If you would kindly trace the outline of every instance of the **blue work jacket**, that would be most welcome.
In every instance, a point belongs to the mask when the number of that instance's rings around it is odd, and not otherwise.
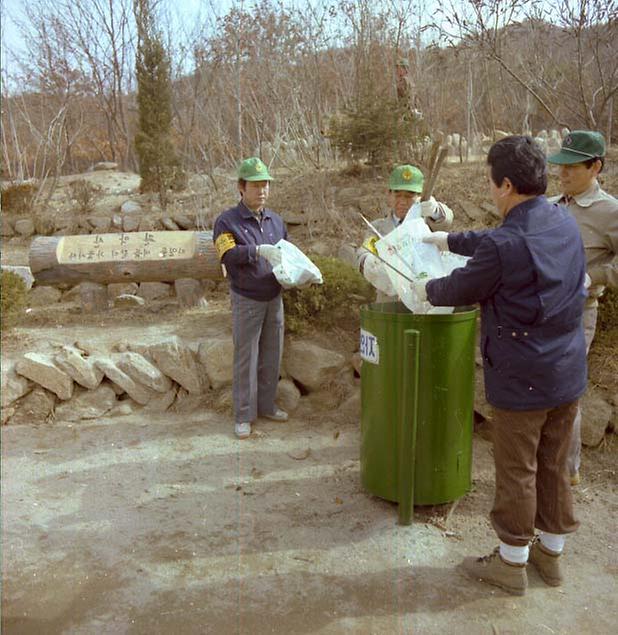
[[[582,320],[586,292],[584,287],[585,259],[581,236],[575,220],[564,207],[549,203],[543,195],[525,201],[510,210],[501,226],[495,229],[476,232],[450,233],[448,237],[449,248],[452,252],[471,257],[465,267],[454,270],[451,275],[428,282],[426,288],[428,300],[434,305],[457,306],[481,303],[481,344],[487,401],[496,407],[513,410],[530,410],[552,408],[579,398],[585,390],[587,379],[586,352]]]
[[[282,290],[273,273],[270,263],[264,258],[256,256],[256,246],[262,244],[275,244],[281,239],[287,239],[287,230],[281,217],[273,211],[266,209],[259,215],[255,214],[241,201],[238,205],[223,212],[215,221],[213,232],[213,240],[228,274],[231,289],[240,295],[259,301],[269,301],[276,297]]]

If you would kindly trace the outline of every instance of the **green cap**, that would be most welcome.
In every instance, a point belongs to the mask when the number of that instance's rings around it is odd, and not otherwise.
[[[422,173],[416,166],[406,165],[397,166],[391,173],[389,180],[389,189],[395,191],[403,190],[418,193],[422,193],[424,181],[424,177]]]
[[[273,180],[269,173],[266,165],[257,157],[251,157],[242,161],[238,169],[238,178],[247,181],[269,181]]]
[[[601,133],[594,131],[577,130],[571,132],[564,138],[561,148],[559,152],[547,158],[548,162],[556,164],[564,165],[580,163],[593,159],[605,156],[606,148],[604,137]]]

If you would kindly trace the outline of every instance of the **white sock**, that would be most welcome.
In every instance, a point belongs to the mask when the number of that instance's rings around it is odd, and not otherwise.
[[[527,562],[529,553],[529,546],[512,546],[500,541],[500,545],[499,548],[502,559],[510,563],[519,564],[524,564]]]
[[[543,546],[549,550],[556,553],[562,553],[565,543],[566,535],[561,535],[544,532],[540,530],[539,535],[540,541]]]

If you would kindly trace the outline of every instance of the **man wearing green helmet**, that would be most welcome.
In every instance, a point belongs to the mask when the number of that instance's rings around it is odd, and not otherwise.
[[[229,281],[232,311],[234,354],[233,371],[233,395],[236,437],[243,439],[250,435],[252,422],[259,416],[278,421],[287,421],[288,414],[276,406],[275,399],[279,376],[284,334],[284,317],[281,289],[272,268],[281,262],[280,250],[274,245],[280,240],[287,238],[287,230],[281,217],[265,207],[269,192],[269,183],[272,179],[265,164],[257,156],[241,161],[238,172],[238,187],[241,199],[238,205],[225,211],[216,219],[213,231],[213,239],[220,261],[225,267]]]
[[[388,202],[392,212],[387,217],[376,219],[371,225],[383,236],[391,232],[402,222],[411,206],[420,200],[425,178],[419,168],[406,164],[395,167],[390,175],[389,180]],[[394,301],[398,299],[388,277],[385,265],[371,252],[375,252],[374,244],[377,234],[369,232],[365,237],[363,244],[357,251],[357,265],[360,271],[365,277],[378,291],[376,302],[383,302]],[[444,229],[450,226],[453,220],[453,212],[448,206],[432,198],[421,203],[421,215],[432,230]]]
[[[566,135],[559,152],[547,158],[548,162],[559,166],[562,194],[549,200],[566,206],[575,218],[583,239],[588,273],[591,283],[584,311],[584,332],[588,351],[595,335],[598,301],[606,286],[618,289],[618,200],[601,189],[597,177],[603,168],[606,149],[604,136],[597,131],[576,130]],[[568,461],[572,484],[577,485],[581,479],[579,475],[581,446],[581,409],[577,409]]]

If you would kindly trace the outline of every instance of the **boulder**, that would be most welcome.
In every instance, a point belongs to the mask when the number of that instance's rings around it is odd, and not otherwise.
[[[172,388],[172,381],[165,375],[154,365],[137,352],[126,352],[119,355],[116,359],[117,366],[135,381],[159,393],[166,393]]]
[[[137,295],[129,294],[121,294],[115,298],[113,303],[115,308],[130,308],[144,306],[145,304],[145,300]]]
[[[142,232],[149,231],[157,231],[163,229],[162,225],[158,219],[149,217],[142,217],[140,220],[138,231]]]
[[[131,200],[127,200],[121,204],[120,209],[121,214],[138,215],[142,213],[142,209],[141,205],[137,202]]]
[[[16,233],[20,235],[25,237],[29,237],[33,235],[35,231],[34,221],[30,218],[22,218],[15,221],[14,225],[14,229]]]
[[[30,380],[16,373],[15,368],[15,363],[7,362],[3,362],[1,366],[1,388],[0,395],[2,408],[5,408],[25,395],[33,389],[34,385]]]
[[[0,234],[2,237],[9,238],[15,236],[15,231],[12,224],[8,218],[4,214],[0,220],[1,222],[1,229]]]
[[[96,366],[114,383],[121,387],[133,400],[142,405],[146,404],[158,394],[151,389],[137,382],[117,366],[115,362],[110,358],[97,356],[95,359]]]
[[[111,283],[107,285],[108,297],[113,300],[122,295],[137,295],[139,287],[137,282],[129,282],[127,283]]]
[[[134,232],[138,231],[140,222],[140,218],[133,216],[123,216],[123,232]]]
[[[301,397],[301,393],[294,383],[294,382],[288,379],[283,379],[278,382],[276,397],[276,402],[282,409],[289,413],[294,412],[297,408]]]
[[[87,219],[92,227],[93,227],[94,233],[104,233],[108,232],[111,226],[111,218],[105,217],[92,216]]]
[[[611,405],[603,396],[600,392],[590,387],[583,397],[580,403],[582,412],[581,431],[581,435],[582,443],[587,446],[597,446],[602,440],[613,415],[613,409]]]
[[[34,424],[46,422],[53,413],[55,404],[55,396],[38,385],[34,390],[24,397],[13,406],[16,412],[9,420],[9,424]]]
[[[233,363],[234,349],[231,337],[229,338],[220,338],[203,341],[200,345],[198,351],[198,358],[205,369],[210,384],[214,389],[218,389],[224,386],[231,385],[233,377]]]
[[[45,307],[59,302],[62,296],[62,292],[57,288],[50,286],[38,286],[31,289],[31,290],[28,296],[28,305],[35,307]]]
[[[123,224],[123,220],[122,216],[118,214],[114,214],[112,217],[111,222],[111,227],[116,230],[122,230]]]
[[[168,391],[153,398],[143,408],[144,412],[150,412],[157,413],[164,412],[171,406],[175,399],[177,394],[178,388],[176,385],[172,385],[172,388]]]
[[[93,360],[82,355],[82,351],[74,346],[65,345],[61,348],[54,358],[54,363],[78,384],[88,389],[93,390],[99,386],[103,378],[103,373],[95,364]]]
[[[130,345],[129,348],[137,352],[146,353],[163,373],[175,381],[187,391],[199,395],[202,391],[202,385],[200,381],[200,372],[191,349],[177,337],[174,336],[146,346],[141,345],[136,347]]]
[[[109,385],[101,385],[93,390],[84,390],[73,396],[69,401],[65,401],[56,408],[56,419],[66,421],[77,421],[83,419],[95,419],[102,416],[111,410],[116,403],[116,396],[114,391]]]
[[[25,377],[38,384],[57,395],[62,400],[66,400],[70,399],[73,393],[74,384],[72,378],[54,364],[51,358],[45,355],[37,353],[26,353],[17,363],[15,368],[17,373]]]
[[[161,218],[161,222],[163,226],[166,230],[173,231],[178,231],[180,228],[171,218],[167,216],[165,216]]]
[[[207,306],[207,302],[203,295],[203,290],[199,280],[187,278],[183,278],[175,280],[174,285],[175,291],[179,304],[184,307]]]
[[[1,268],[2,271],[8,271],[13,273],[21,277],[24,281],[27,289],[31,289],[34,282],[34,278],[31,271],[29,267],[25,266],[2,265]]]
[[[316,390],[323,384],[331,379],[345,366],[346,361],[344,356],[334,351],[326,349],[308,341],[302,340],[296,340],[286,345],[284,353],[284,361],[287,373],[309,391]]]
[[[92,168],[93,171],[97,171],[116,170],[118,169],[118,164],[114,162],[109,162],[105,161],[103,162],[99,162],[93,165]]]
[[[172,285],[162,282],[141,282],[136,293],[146,301],[151,301],[169,297],[171,294]]]
[[[195,228],[195,221],[187,215],[183,213],[177,213],[173,215],[172,219],[181,229],[186,230],[190,230]]]

